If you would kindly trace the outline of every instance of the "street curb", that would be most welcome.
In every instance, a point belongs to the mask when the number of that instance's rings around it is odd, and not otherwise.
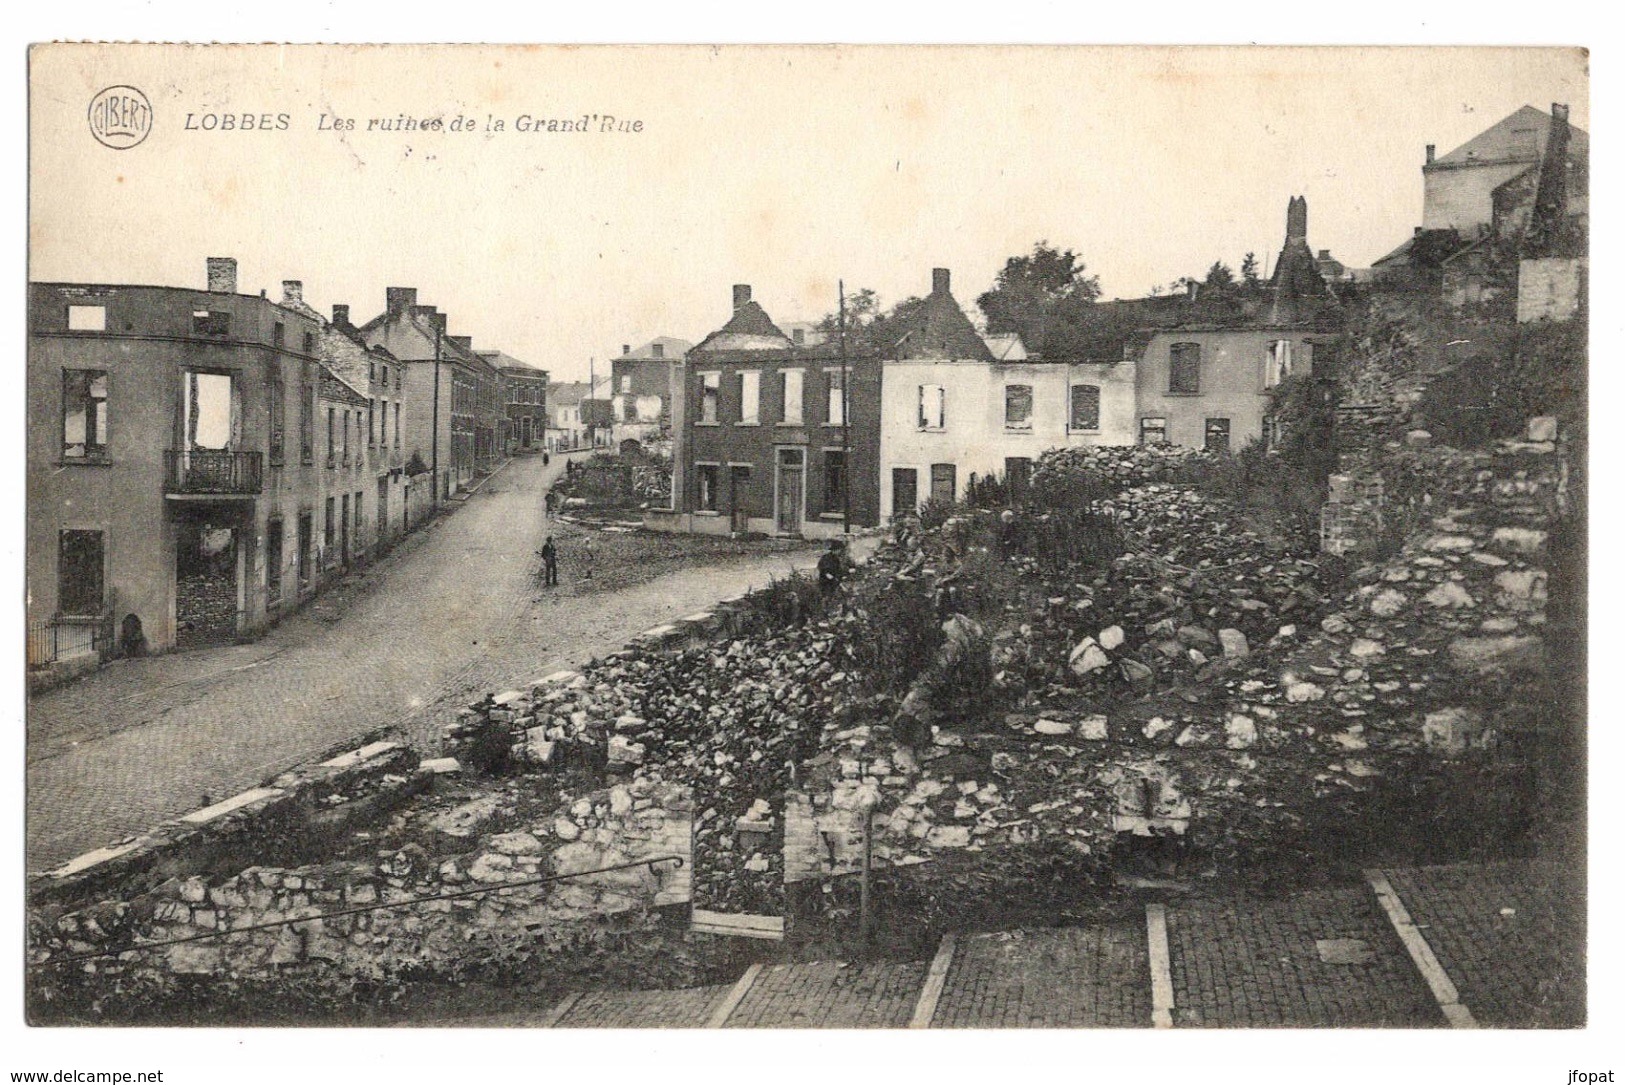
[[[1460,1002],[1459,991],[1444,969],[1384,872],[1379,869],[1371,869],[1364,872],[1383,910],[1419,972],[1431,991],[1449,1025],[1457,1029],[1475,1029],[1479,1026],[1468,1008]]]

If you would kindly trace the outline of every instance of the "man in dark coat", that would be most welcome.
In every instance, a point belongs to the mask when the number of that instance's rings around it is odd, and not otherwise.
[[[828,549],[820,558],[816,567],[818,583],[824,594],[829,595],[838,591],[846,573],[844,556],[845,543],[839,540],[832,540]]]
[[[557,549],[552,537],[548,536],[541,551],[544,568],[544,587],[558,586]]]

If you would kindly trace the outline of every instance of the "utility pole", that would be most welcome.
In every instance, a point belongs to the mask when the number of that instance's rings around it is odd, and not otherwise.
[[[838,345],[841,373],[843,473],[843,533],[849,537],[851,533],[851,488],[854,472],[850,454],[850,425],[851,399],[846,346],[846,321],[844,301],[844,280],[838,280]]]

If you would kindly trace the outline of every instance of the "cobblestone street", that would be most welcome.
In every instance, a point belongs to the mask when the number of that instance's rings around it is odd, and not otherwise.
[[[514,460],[452,514],[427,525],[366,573],[341,583],[256,643],[119,663],[30,702],[28,723],[27,860],[36,871],[247,787],[353,737],[388,726],[397,727],[424,750],[434,749],[439,721],[473,695],[530,680],[616,649],[639,632],[816,561],[816,550],[766,543],[594,532],[594,579],[581,578],[581,529],[547,522],[541,512],[544,489],[564,470],[562,456],[547,466],[535,455]],[[545,591],[536,582],[537,550],[548,530],[559,540],[562,585]]]

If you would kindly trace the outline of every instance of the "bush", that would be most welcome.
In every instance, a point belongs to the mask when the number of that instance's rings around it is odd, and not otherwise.
[[[867,686],[877,692],[899,695],[906,692],[915,680],[932,666],[944,640],[931,587],[921,581],[884,578],[867,578],[855,585],[852,600],[853,617],[845,626],[851,654]]]

